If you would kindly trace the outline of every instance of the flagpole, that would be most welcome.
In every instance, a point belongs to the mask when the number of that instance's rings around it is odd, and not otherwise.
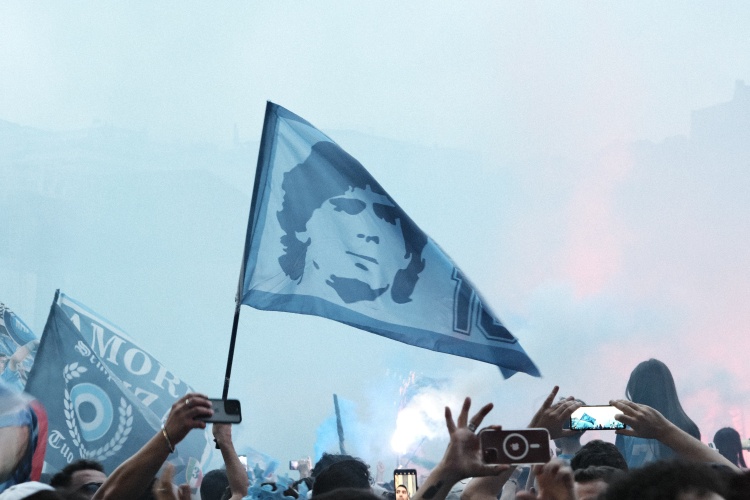
[[[273,113],[274,105],[268,100],[266,107],[264,122],[255,175],[255,180],[251,202],[245,245],[238,283],[237,292],[235,299],[236,304],[225,376],[224,386],[222,395],[222,399],[227,400],[236,339],[237,334],[246,268],[249,251],[248,243],[252,240],[252,232],[255,213],[260,182],[263,170],[263,166],[267,159],[264,153],[266,150],[266,142],[271,135],[270,131],[274,129],[276,125],[276,121]]]
[[[346,454],[344,443],[344,435],[343,426],[340,413],[338,398],[336,394],[333,395],[334,402],[335,412],[337,423],[337,429],[339,441],[340,453],[342,454]]]

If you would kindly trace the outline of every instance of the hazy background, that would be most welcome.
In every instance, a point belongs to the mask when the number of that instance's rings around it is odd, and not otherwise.
[[[622,396],[628,375],[637,363],[654,356],[671,366],[683,404],[709,442],[718,428],[730,425],[749,438],[750,229],[750,90],[742,81],[750,82],[750,6],[745,2],[464,2],[320,1],[1,2],[0,13],[0,298],[40,336],[56,287],[111,320],[196,389],[217,397],[221,392],[256,159],[266,99],[281,104],[322,129],[360,161],[409,214],[459,264],[514,333],[543,373],[541,380],[520,374],[504,382],[494,366],[411,347],[323,319],[243,308],[229,397],[242,399],[244,422],[234,430],[239,450],[253,448],[283,461],[335,450],[332,393],[341,397],[349,452],[394,466],[398,455],[390,446],[405,385],[411,404],[399,423],[415,441],[399,451],[409,456],[425,436],[419,455],[439,459],[444,438],[443,405],[457,406],[464,395],[497,404],[487,421],[522,427],[554,384],[594,405]]]

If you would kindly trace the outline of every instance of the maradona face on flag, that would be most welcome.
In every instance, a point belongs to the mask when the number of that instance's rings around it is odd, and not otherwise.
[[[489,310],[465,277],[442,250],[412,221],[361,164],[309,123],[277,105],[268,103],[245,250],[244,275],[242,279],[241,302],[260,309],[277,310],[322,316],[413,345],[497,364],[507,377],[519,370],[536,376],[539,372],[514,337]]]

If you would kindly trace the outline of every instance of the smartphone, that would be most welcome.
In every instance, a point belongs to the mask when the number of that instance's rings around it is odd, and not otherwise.
[[[614,407],[606,405],[598,405],[594,406],[585,406],[581,407],[572,413],[570,419],[570,430],[605,430],[626,429],[625,425],[614,418],[615,415],[623,413]]]
[[[409,500],[416,492],[418,487],[417,480],[417,473],[415,469],[394,469],[394,490],[396,494],[396,500]],[[403,487],[406,487],[406,497],[404,494]]]
[[[514,430],[501,430],[486,428],[479,432],[480,444],[483,459],[485,463],[506,464],[527,464],[546,463],[551,459],[550,445],[550,437],[547,430],[537,428]]]
[[[240,400],[230,399],[210,398],[210,399],[214,413],[212,417],[201,418],[201,420],[210,423],[220,423],[239,424],[242,420]]]

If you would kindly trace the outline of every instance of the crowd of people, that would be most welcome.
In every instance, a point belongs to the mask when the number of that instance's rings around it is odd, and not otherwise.
[[[636,366],[626,387],[626,398],[609,402],[621,412],[615,418],[628,427],[616,431],[616,443],[593,440],[581,446],[581,432],[566,428],[572,413],[585,404],[572,396],[557,399],[559,388],[554,388],[529,423],[528,428],[545,430],[558,448],[556,456],[543,463],[527,464],[489,463],[482,452],[479,430],[493,406],[490,402],[471,415],[471,400],[467,396],[457,416],[446,406],[445,418],[449,442],[441,460],[411,495],[405,485],[372,480],[368,464],[352,455],[324,454],[313,467],[301,468],[299,481],[270,481],[262,475],[249,472],[235,451],[230,424],[209,424],[225,466],[206,474],[200,487],[200,500],[312,498],[319,500],[442,500],[446,498],[468,500],[518,500],[750,499],[750,476],[742,456],[743,444],[738,432],[731,428],[719,429],[710,447],[703,443],[697,426],[682,409],[671,373],[665,364],[653,358]],[[42,478],[32,464],[33,448],[11,456],[0,449],[0,500],[40,500],[130,499],[189,500],[192,494],[189,485],[173,485],[174,468],[167,461],[174,449],[192,430],[206,428],[202,417],[212,416],[211,402],[202,394],[190,393],[175,402],[162,428],[144,446],[108,475],[99,462],[84,459],[75,461],[53,475]]]

